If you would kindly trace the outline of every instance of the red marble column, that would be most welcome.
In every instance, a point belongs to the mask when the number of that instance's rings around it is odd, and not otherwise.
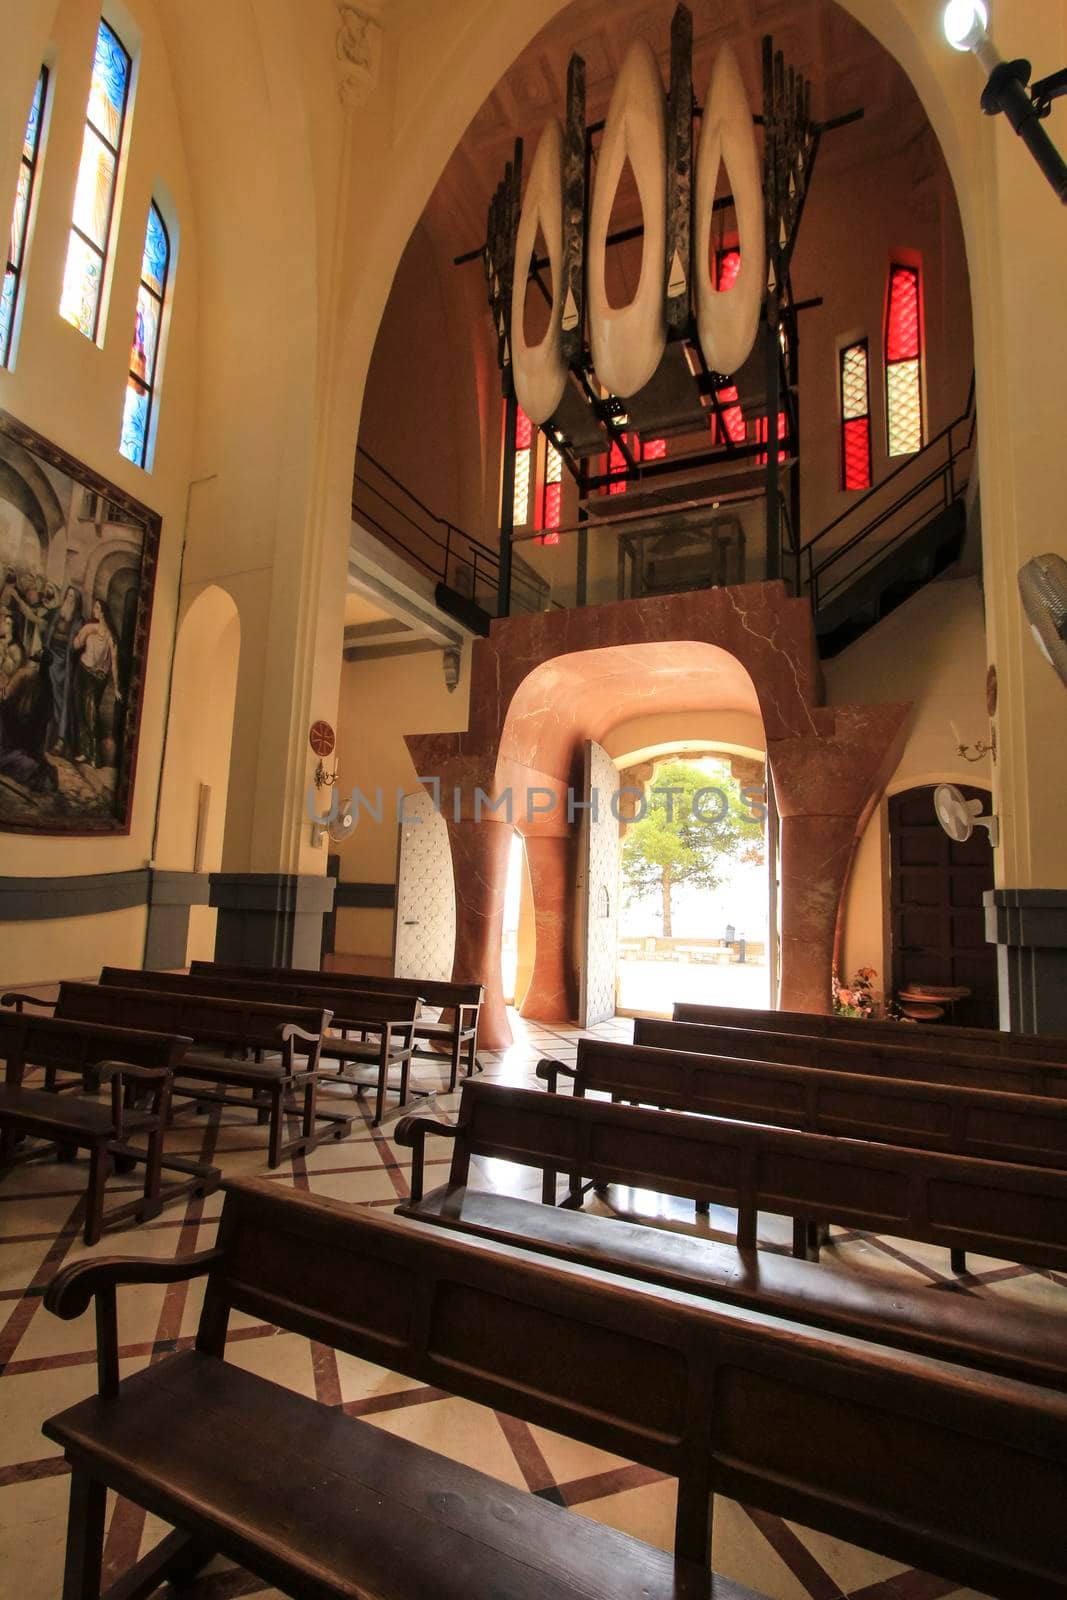
[[[525,845],[534,905],[536,946],[532,977],[520,1009],[522,1017],[545,1021],[567,1022],[577,1016],[577,980],[572,957],[575,893],[577,833],[558,836],[526,835]]]
[[[456,897],[456,940],[453,967],[453,981],[483,983],[486,993],[479,1026],[479,1045],[486,1048],[504,1048],[513,1041],[503,997],[500,960],[504,903],[512,828],[504,822],[464,819],[457,822],[446,817],[452,854]]]
[[[817,1013],[829,1012],[832,1000],[832,967],[838,917],[858,823],[858,816],[796,815],[782,818],[780,871],[782,887],[780,925],[781,949],[781,1009]]]

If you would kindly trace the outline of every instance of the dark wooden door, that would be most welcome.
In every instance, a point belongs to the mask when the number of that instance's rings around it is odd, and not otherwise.
[[[995,947],[985,939],[983,893],[994,885],[992,848],[986,830],[978,827],[964,845],[952,842],[939,825],[933,807],[933,785],[904,791],[889,800],[889,816],[892,870],[891,896],[894,993],[911,984],[966,986],[972,990],[972,998],[957,1005],[951,1019],[963,1025],[996,1027],[998,1016]],[[981,799],[984,812],[991,805],[988,790],[960,786],[964,797]]]

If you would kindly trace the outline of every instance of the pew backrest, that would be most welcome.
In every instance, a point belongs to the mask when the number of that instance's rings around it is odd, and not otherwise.
[[[1042,1097],[779,1064],[582,1038],[573,1070],[546,1059],[536,1073],[553,1087],[558,1074],[573,1075],[573,1094],[603,1093],[621,1101],[833,1135],[1067,1170],[1067,1105]],[[643,1037],[640,1021],[634,1030],[638,1039]]]
[[[18,1085],[27,1066],[82,1073],[102,1063],[116,1060],[132,1066],[173,1071],[193,1041],[188,1036],[91,1023],[0,1008],[0,1058],[5,1062],[6,1082]]]
[[[98,1022],[106,1026],[127,1025],[188,1035],[197,1045],[248,1050],[282,1048],[306,1058],[313,1065],[317,1064],[322,1036],[330,1020],[330,1010],[208,997],[190,993],[162,992],[63,981],[60,986],[55,1013],[59,1019]]]
[[[750,1029],[848,1039],[871,1037],[889,1043],[914,1041],[924,1046],[940,1043],[947,1049],[972,1054],[1014,1057],[1029,1061],[1042,1061],[1054,1064],[1067,1064],[1067,1039],[1050,1035],[1033,1035],[996,1029],[960,1026],[947,1023],[903,1023],[882,1019],[867,1020],[837,1015],[676,1002],[673,1008],[674,1020]]]
[[[197,1340],[199,1349],[222,1357],[228,1316],[233,1309],[678,1478],[676,1554],[706,1565],[709,1495],[718,1492],[997,1594],[1067,1596],[1062,1550],[1062,1507],[1067,1501],[1067,1397],[1037,1388],[648,1285],[636,1285],[486,1241],[473,1243],[449,1233],[270,1184],[241,1181],[227,1192]]]
[[[210,976],[200,973],[180,974],[138,969],[103,967],[100,976],[100,985],[168,993],[191,994],[278,1006],[293,1006],[331,1010],[333,1027],[354,1027],[378,1023],[410,1024],[419,1017],[420,999],[419,995],[362,991],[354,989],[339,990],[323,985],[313,985],[284,979],[262,981]]]
[[[478,983],[457,982],[417,978],[403,978],[362,973],[323,972],[314,969],[253,967],[245,967],[232,963],[217,963],[195,960],[190,963],[190,975],[200,975],[251,979],[255,981],[289,981],[319,985],[338,990],[352,988],[365,992],[386,992],[398,994],[418,994],[427,1005],[446,1008],[461,1006],[465,1008],[480,1008],[484,997],[484,986]]]
[[[468,1183],[471,1157],[494,1157],[541,1169],[574,1173],[598,1183],[614,1183],[737,1208],[740,1247],[755,1248],[757,1214],[762,1211],[793,1217],[814,1217],[825,1222],[1054,1269],[1067,1268],[1067,1173],[1040,1168],[680,1113],[616,1105],[603,1101],[551,1095],[471,1080],[463,1084],[449,1182],[458,1187]]]
[[[963,1053],[935,1043],[908,1045],[866,1037],[845,1039],[807,1034],[791,1034],[700,1023],[637,1018],[634,1033],[635,1042],[654,1047],[828,1069],[1015,1093],[1042,1095],[1067,1100],[1067,1067],[1052,1063]]]

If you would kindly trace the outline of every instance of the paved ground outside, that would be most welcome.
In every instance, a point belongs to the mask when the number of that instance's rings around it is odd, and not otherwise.
[[[648,1012],[670,1016],[675,1001],[757,1008],[770,1006],[770,987],[769,968],[764,964],[741,963],[722,964],[703,962],[620,960],[618,967],[617,1005],[622,1012]]]

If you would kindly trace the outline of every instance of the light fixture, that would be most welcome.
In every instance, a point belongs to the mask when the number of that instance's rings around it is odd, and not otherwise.
[[[1041,123],[1049,114],[1053,100],[1067,93],[1067,68],[1038,81],[1030,89],[1031,64],[1027,59],[1002,60],[987,31],[988,9],[983,0],[950,0],[943,13],[943,28],[948,43],[957,50],[974,54],[987,74],[988,81],[981,98],[981,108],[986,115],[1003,114],[1023,141],[1062,202],[1067,204],[1067,164]]]
[[[982,0],[949,0],[944,12],[943,25],[946,39],[953,48],[962,52],[973,50],[988,26],[988,9]]]

